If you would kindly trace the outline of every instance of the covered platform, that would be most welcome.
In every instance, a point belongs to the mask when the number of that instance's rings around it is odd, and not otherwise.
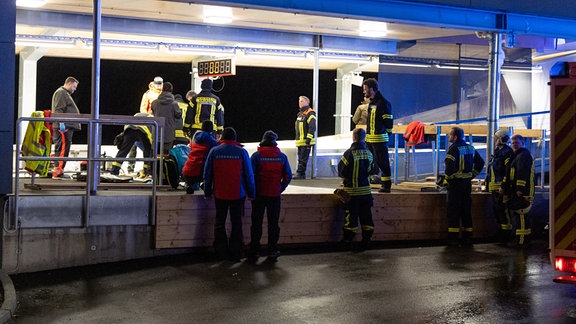
[[[69,178],[61,180],[46,178],[21,176],[15,185],[18,195],[7,196],[4,207],[2,268],[11,273],[31,272],[60,268],[184,253],[194,249],[211,247],[213,238],[214,203],[212,199],[205,199],[201,190],[190,196],[183,188],[174,190],[167,186],[138,183],[109,183],[101,181],[95,193],[87,194],[86,183]],[[410,168],[401,168],[403,161],[410,161],[397,149],[391,149],[395,181],[390,194],[374,192],[373,216],[375,224],[374,242],[393,241],[442,240],[447,233],[446,194],[435,190],[434,173],[445,152],[436,145],[434,149],[423,153],[427,158],[416,158],[428,169],[418,168],[417,181],[401,181],[403,173],[406,180],[411,173]],[[346,134],[318,139],[319,156],[316,175],[313,179],[293,180],[282,197],[280,245],[333,244],[341,239],[344,214],[342,204],[332,192],[341,185],[335,169],[340,156],[352,141]],[[490,240],[496,232],[496,224],[489,205],[489,194],[481,191],[481,186],[476,186],[473,199],[474,240]],[[538,219],[548,219],[548,192],[545,187],[537,193],[535,210]],[[251,203],[246,201],[244,223],[244,242],[249,243]],[[293,141],[279,141],[279,146],[291,159],[295,159]],[[429,132],[442,134],[448,126],[427,126]],[[250,154],[256,149],[256,142],[245,145]],[[406,127],[395,127],[395,133],[402,134]],[[108,156],[114,156],[116,152],[108,152]],[[265,230],[262,243],[267,239]],[[470,127],[467,134],[477,128]]]
[[[10,215],[5,214],[3,242],[3,268],[10,273],[20,273],[165,255],[185,253],[196,248],[210,247],[213,239],[213,217],[215,213],[213,200],[204,198],[201,191],[189,196],[184,190],[172,190],[159,185],[154,202],[149,192],[152,185],[138,184],[102,184],[97,196],[91,197],[87,218],[82,186],[86,183],[69,180],[54,180],[50,178],[37,178],[36,182],[41,189],[22,189],[19,199],[19,215],[16,227],[6,221]],[[431,240],[441,240],[446,233],[445,194],[438,192],[421,192],[421,187],[436,186],[432,183],[405,183],[393,186],[391,194],[381,194],[374,190],[373,216],[375,223],[374,241]],[[319,178],[304,180],[294,180],[283,195],[282,204],[280,244],[333,244],[340,239],[344,213],[341,204],[333,192],[340,184],[340,178]],[[478,192],[473,194],[474,237],[478,239],[489,239],[495,231],[495,223],[487,212],[487,193]],[[244,243],[249,242],[249,233],[251,205],[247,199],[244,222]],[[14,198],[10,197],[7,202],[9,207]]]

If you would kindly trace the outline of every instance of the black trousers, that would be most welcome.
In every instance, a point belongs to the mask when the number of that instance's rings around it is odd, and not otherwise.
[[[267,221],[267,227],[268,241],[267,246],[268,252],[273,252],[278,250],[277,243],[279,239],[280,232],[279,221],[281,206],[281,196],[276,197],[258,197],[252,201],[251,228],[251,232],[250,253],[257,255],[260,250],[260,243],[263,231],[262,229],[264,214],[266,211]]]
[[[213,245],[217,255],[221,260],[230,259],[240,259],[242,256],[243,241],[242,220],[244,213],[244,209],[245,197],[237,200],[227,200],[215,199],[216,217],[214,227],[214,243]],[[226,222],[228,211],[230,211],[231,231],[229,239],[226,230]]]
[[[391,170],[388,150],[386,142],[379,142],[377,143],[366,143],[367,147],[373,155],[375,163],[377,167],[381,172],[381,182],[383,188],[391,188]]]
[[[345,215],[343,233],[343,239],[346,241],[352,241],[358,228],[359,222],[362,227],[362,241],[370,241],[371,238],[374,231],[374,226],[371,209],[373,203],[373,199],[372,195],[364,195],[362,196],[352,196],[349,202],[345,204]]]
[[[117,153],[116,158],[125,158],[129,153],[136,142],[140,142],[143,144],[144,152],[144,157],[148,158],[152,158],[152,148],[150,143],[145,133],[135,129],[128,128],[124,130],[124,134],[123,141]],[[114,174],[118,174],[123,162],[121,161],[115,161],[112,168],[111,173]],[[145,162],[145,169],[147,173],[151,173],[150,162]]]
[[[490,199],[493,213],[498,225],[498,239],[503,242],[505,242],[508,240],[512,226],[510,217],[506,207],[503,201],[503,196],[497,191],[492,191]]]
[[[311,151],[312,146],[298,146],[297,149],[298,160],[297,173],[300,176],[305,176],[310,153]]]
[[[55,129],[54,135],[53,142],[55,146],[54,157],[68,157],[72,143],[72,141],[74,130],[67,127],[64,131],[58,130],[60,129]],[[58,168],[64,169],[66,163],[65,159],[60,161],[54,161],[55,167],[60,167]]]
[[[473,229],[471,211],[471,194],[472,190],[471,179],[450,179],[447,192],[447,205],[448,227],[449,236],[453,238],[457,237],[462,228],[464,237],[470,237]]]

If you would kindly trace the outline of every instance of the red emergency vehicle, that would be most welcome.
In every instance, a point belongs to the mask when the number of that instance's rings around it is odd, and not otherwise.
[[[549,215],[550,251],[550,259],[556,270],[567,273],[558,277],[553,281],[564,283],[576,283],[576,149],[576,63],[559,62],[551,69],[550,78],[551,97],[550,116],[551,133],[550,156],[550,211]]]

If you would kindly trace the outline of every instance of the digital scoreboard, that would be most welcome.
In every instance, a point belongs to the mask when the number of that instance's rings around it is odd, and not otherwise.
[[[198,75],[200,77],[205,77],[226,76],[235,75],[235,61],[231,58],[224,59],[217,59],[213,60],[201,61],[197,63]]]

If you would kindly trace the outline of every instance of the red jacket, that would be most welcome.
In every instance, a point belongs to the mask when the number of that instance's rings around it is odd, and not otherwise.
[[[292,178],[292,172],[286,155],[280,151],[279,147],[273,146],[260,146],[255,153],[252,154],[251,159],[252,166],[254,173],[256,188],[256,193],[257,197],[278,197],[286,189]]]
[[[182,175],[189,177],[198,177],[202,178],[205,161],[208,154],[211,148],[217,145],[217,141],[211,134],[204,132],[199,131],[194,135],[192,140],[189,145],[190,149],[187,160],[182,170]]]

